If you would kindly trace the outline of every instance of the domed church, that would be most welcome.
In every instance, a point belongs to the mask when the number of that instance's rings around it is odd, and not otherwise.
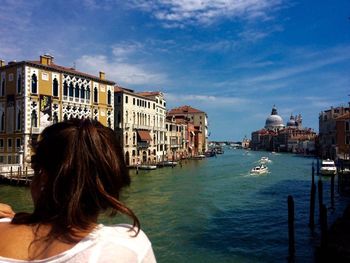
[[[265,129],[270,130],[278,131],[279,130],[284,128],[286,126],[284,126],[282,117],[278,115],[277,109],[274,104],[271,114],[266,120],[265,125]]]

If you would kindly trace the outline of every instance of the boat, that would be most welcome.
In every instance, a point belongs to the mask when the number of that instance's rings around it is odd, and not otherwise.
[[[324,175],[331,175],[336,174],[337,170],[337,169],[333,160],[327,159],[326,160],[322,160],[320,171],[321,174]]]
[[[209,150],[205,152],[205,156],[208,157],[212,157],[216,156],[216,151],[214,150]]]
[[[190,159],[195,160],[201,160],[205,158],[206,156],[202,154],[198,155],[197,155],[190,157]]]
[[[251,169],[251,174],[263,174],[268,172],[268,167],[262,164],[258,166],[255,166],[255,167]]]
[[[137,169],[144,170],[153,170],[157,169],[157,166],[155,165],[141,165],[137,166]]]
[[[175,161],[165,161],[158,163],[158,165],[156,166],[161,167],[173,167],[177,165],[178,163]]]
[[[267,157],[260,157],[262,158],[258,161],[262,164],[270,163],[272,161]]]

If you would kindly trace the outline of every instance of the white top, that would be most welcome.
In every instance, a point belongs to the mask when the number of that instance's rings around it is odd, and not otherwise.
[[[66,251],[55,256],[45,259],[28,261],[6,258],[0,256],[0,263],[21,263],[25,262],[42,263],[81,263],[85,262],[92,263],[108,263],[115,262],[122,263],[126,262],[131,263],[154,263],[156,260],[149,240],[143,231],[140,231],[138,235],[134,238],[134,231],[129,231],[131,226],[125,224],[121,224],[113,226],[105,226],[100,224],[88,235],[73,247]],[[0,222],[10,222],[10,219],[0,219]]]

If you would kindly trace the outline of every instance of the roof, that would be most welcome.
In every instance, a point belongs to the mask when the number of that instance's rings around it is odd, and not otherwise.
[[[45,69],[50,70],[54,70],[62,73],[73,74],[84,78],[88,78],[99,82],[111,85],[115,85],[115,82],[107,80],[100,79],[99,77],[78,71],[76,69],[62,66],[52,63],[50,65],[42,64],[38,61],[21,61],[19,62],[13,62],[3,67],[4,68],[9,68],[15,66],[21,65],[22,64]]]
[[[141,95],[141,93],[135,93],[134,90],[126,88],[119,86],[115,86],[114,88],[114,92],[117,93],[123,93],[131,95],[137,97],[153,101],[155,101],[155,99],[151,97],[147,96]]]
[[[194,108],[190,106],[184,105],[186,106],[181,106],[177,108],[171,109],[168,113],[168,115],[180,114],[195,113],[193,114],[198,113],[206,113],[202,111]]]
[[[337,121],[350,120],[350,112],[346,112],[346,113],[336,118]]]
[[[154,96],[161,95],[161,92],[157,91],[152,91],[154,92],[139,92],[135,93],[138,94],[138,95],[147,97],[150,96]]]

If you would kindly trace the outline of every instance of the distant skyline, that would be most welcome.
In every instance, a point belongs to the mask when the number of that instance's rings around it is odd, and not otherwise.
[[[54,56],[56,64],[71,67],[97,76],[99,71],[105,71],[107,79],[136,91],[162,91],[166,97],[168,109],[184,105],[188,105],[206,112],[209,119],[210,140],[240,141],[245,135],[250,138],[251,132],[262,128],[274,104],[286,124],[291,114],[302,114],[304,126],[312,128],[318,133],[318,114],[332,106],[348,106],[350,89],[350,0],[339,0],[330,6],[330,1],[240,0],[130,0],[126,1],[116,0],[45,0],[1,0],[0,5],[0,59],[7,61],[37,60],[41,54],[48,53]]]

